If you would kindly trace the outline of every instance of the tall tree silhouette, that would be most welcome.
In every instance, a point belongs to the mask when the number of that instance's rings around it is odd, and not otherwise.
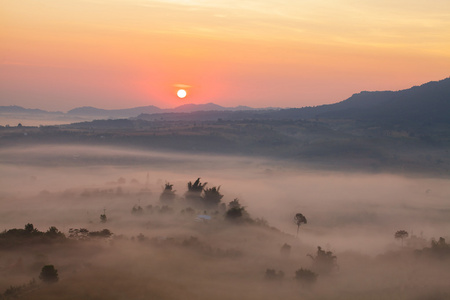
[[[175,190],[173,190],[173,184],[171,184],[168,182],[166,183],[165,184],[164,189],[159,198],[161,203],[168,205],[173,203],[175,199]]]
[[[297,234],[298,236],[299,228],[301,225],[302,224],[307,224],[307,220],[305,216],[303,214],[299,213],[297,213],[294,218],[294,221],[297,226]]]
[[[404,239],[408,237],[409,235],[410,234],[406,231],[404,230],[400,230],[398,231],[394,234],[394,238],[396,239],[400,239],[402,244],[402,248],[403,247],[403,243]]]
[[[220,192],[220,187],[220,186],[216,188],[217,187],[208,188],[204,189],[203,201],[205,209],[206,208],[217,208],[223,197],[223,196]]]
[[[204,189],[204,188],[207,184],[207,182],[206,182],[202,184],[199,177],[193,184],[190,180],[187,185],[188,189],[188,190],[185,194],[186,199],[188,203],[189,204],[195,207],[202,207],[202,205],[203,199],[201,195]]]

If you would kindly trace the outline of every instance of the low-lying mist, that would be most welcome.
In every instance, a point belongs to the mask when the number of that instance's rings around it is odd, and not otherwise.
[[[69,241],[54,243],[13,244],[0,240],[0,294],[11,286],[19,286],[38,276],[43,265],[52,264],[58,269],[60,280],[55,284],[25,287],[17,293],[24,299],[70,299],[77,297],[88,299],[269,299],[277,298],[384,299],[425,299],[432,296],[436,299],[450,299],[449,282],[449,258],[434,260],[419,253],[431,245],[431,239],[450,238],[450,185],[448,179],[348,172],[329,172],[306,169],[292,163],[259,158],[193,155],[81,146],[38,146],[31,148],[6,148],[0,150],[0,230],[21,229],[29,223],[43,233],[53,225],[67,237]],[[185,198],[189,183],[198,179],[209,188],[218,187],[225,205],[212,208],[191,207]],[[226,220],[228,205],[234,198],[238,200],[251,222],[237,222]],[[314,263],[320,255],[317,246],[336,257],[331,271],[322,273]],[[318,276],[313,285],[293,279],[300,268],[314,271]],[[103,238],[91,238],[73,230],[83,228],[100,234],[105,228],[114,234]],[[169,204],[161,202],[160,196],[167,184],[171,184],[176,197]],[[294,221],[296,213],[302,213],[308,221],[298,228]],[[393,234],[400,230],[408,231],[408,238],[395,239]],[[292,247],[286,252],[280,251],[284,243]]]

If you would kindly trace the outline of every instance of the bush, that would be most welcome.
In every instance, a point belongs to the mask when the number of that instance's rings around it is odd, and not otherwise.
[[[318,275],[312,271],[308,269],[304,269],[302,268],[298,270],[297,270],[295,274],[295,279],[302,283],[304,285],[311,285],[315,282],[316,282]]]
[[[40,274],[39,277],[43,282],[49,283],[53,283],[58,281],[59,280],[57,271],[54,267],[53,265],[45,265],[42,269]]]
[[[272,280],[280,280],[284,278],[284,272],[282,271],[278,271],[277,273],[275,269],[266,269],[265,275],[265,279]]]

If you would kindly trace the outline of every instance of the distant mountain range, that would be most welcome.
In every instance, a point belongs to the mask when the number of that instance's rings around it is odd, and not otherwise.
[[[64,114],[64,113],[59,111],[55,112],[51,112],[39,109],[30,109],[21,107],[21,106],[12,105],[10,106],[0,106],[0,113],[17,114]]]
[[[0,106],[0,114],[15,114],[42,115],[49,114],[67,117],[82,118],[87,120],[102,119],[136,118],[146,120],[215,120],[222,119],[227,120],[250,119],[339,119],[396,123],[414,122],[419,123],[450,123],[450,78],[439,81],[429,82],[420,86],[398,91],[392,91],[360,92],[343,101],[334,104],[311,107],[284,109],[274,108],[257,109],[245,106],[231,107],[223,107],[214,103],[202,104],[187,104],[171,109],[162,109],[155,106],[147,106],[125,109],[108,110],[91,107],[83,107],[72,109],[66,113],[60,112],[50,112],[38,109],[28,109],[17,106]]]
[[[56,115],[64,115],[72,117],[104,118],[110,118],[114,119],[119,118],[127,118],[136,117],[141,114],[151,114],[174,113],[188,113],[200,111],[240,111],[259,110],[247,106],[225,107],[212,103],[206,104],[185,104],[172,109],[162,109],[152,105],[125,109],[116,109],[110,110],[97,108],[88,106],[71,109],[67,113],[59,112],[52,112],[39,109],[30,109],[17,106],[0,106],[0,114],[20,114],[43,115],[47,114]]]

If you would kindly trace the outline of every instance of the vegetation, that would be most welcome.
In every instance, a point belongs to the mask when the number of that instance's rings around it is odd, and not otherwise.
[[[24,229],[17,229],[17,228],[6,230],[0,233],[0,248],[7,248],[20,246],[30,244],[34,244],[54,242],[62,242],[66,240],[64,233],[60,232],[57,228],[53,226],[49,228],[46,232],[42,232],[35,228],[33,224],[29,223],[25,225]]]
[[[303,285],[305,286],[309,286],[316,282],[318,276],[319,275],[308,269],[305,269],[301,268],[295,272],[295,279]]]
[[[337,257],[330,251],[325,251],[319,246],[318,245],[316,255],[314,256],[310,254],[308,255],[313,261],[313,270],[320,274],[328,274],[330,273],[337,268]]]
[[[424,256],[432,258],[441,260],[450,259],[450,244],[446,243],[445,238],[441,237],[438,240],[432,239],[430,247],[426,247],[421,250],[418,250],[417,253],[424,255]]]
[[[204,207],[209,208],[217,208],[220,203],[223,196],[219,191],[220,189],[220,185],[219,187],[205,188],[203,192],[204,192],[203,200],[204,204]]]
[[[176,196],[175,191],[174,189],[173,191],[173,184],[171,184],[167,182],[164,187],[163,191],[160,196],[160,201],[162,204],[169,205],[173,204]]]
[[[250,219],[248,214],[245,209],[245,207],[241,206],[238,199],[237,198],[228,203],[228,210],[226,211],[225,218],[228,220],[235,222],[249,221]]]
[[[203,208],[204,206],[204,200],[201,194],[202,194],[203,191],[207,183],[202,184],[199,177],[193,184],[190,180],[187,185],[188,189],[188,190],[185,194],[186,200],[188,205],[198,208]]]
[[[265,273],[265,279],[272,280],[280,280],[284,278],[284,272],[282,271],[278,271],[278,272],[274,269],[267,269]]]
[[[48,283],[54,283],[58,281],[59,279],[58,275],[58,271],[55,269],[54,265],[45,265],[42,269],[40,274],[39,277],[43,282]]]
[[[177,289],[177,284],[170,280],[185,273],[193,277],[186,280],[196,288],[190,289],[183,285],[180,290],[185,292],[197,289],[203,294],[203,281],[212,286],[218,278],[235,282],[249,276],[249,282],[265,280],[266,284],[259,282],[257,286],[263,291],[259,299],[270,299],[270,289],[264,290],[264,285],[270,286],[277,293],[289,295],[286,299],[297,299],[299,290],[307,294],[318,293],[317,299],[324,299],[327,292],[337,293],[336,299],[364,299],[364,295],[352,294],[342,290],[343,282],[355,280],[359,276],[388,282],[378,297],[385,299],[410,299],[418,288],[401,297],[396,294],[406,282],[399,276],[398,282],[392,283],[382,269],[384,265],[400,266],[399,257],[418,268],[426,268],[424,274],[412,274],[418,277],[417,282],[423,282],[422,276],[428,276],[432,265],[443,265],[443,275],[450,259],[450,246],[443,237],[432,241],[425,247],[410,247],[417,238],[403,230],[396,231],[394,238],[403,240],[406,246],[387,254],[372,258],[344,255],[339,254],[342,271],[338,268],[336,255],[331,251],[325,251],[319,246],[310,261],[304,254],[311,250],[303,240],[270,227],[264,219],[251,219],[246,209],[237,198],[229,202],[221,211],[223,196],[217,187],[207,188],[200,181],[191,185],[202,186],[202,199],[211,198],[210,215],[203,215],[205,206],[187,208],[185,199],[174,199],[173,204],[140,206],[136,205],[132,208],[142,216],[138,218],[129,217],[129,201],[123,205],[127,221],[139,225],[139,231],[130,236],[113,234],[109,229],[98,230],[101,224],[93,224],[95,231],[84,228],[70,228],[67,237],[53,225],[44,232],[39,230],[29,222],[21,229],[9,229],[0,233],[1,250],[15,259],[14,251],[25,255],[23,266],[19,267],[15,264],[0,264],[0,275],[7,274],[10,281],[1,287],[4,291],[0,299],[25,298],[29,294],[32,299],[46,299],[35,295],[54,290],[55,286],[44,284],[58,282],[59,274],[54,265],[48,263],[55,257],[66,255],[70,258],[61,266],[58,259],[58,266],[65,278],[56,287],[64,290],[71,286],[71,282],[83,282],[85,275],[98,284],[95,278],[108,277],[111,282],[127,281],[127,286],[142,282],[143,286],[157,280],[157,285],[164,281],[170,281],[168,290]],[[17,285],[17,280],[7,272],[16,273],[20,279],[35,273],[41,268],[39,278],[42,282],[41,287],[36,283],[25,285]],[[294,218],[298,228],[307,222],[303,214],[297,213]],[[124,285],[110,285],[111,293],[103,298],[113,298],[111,294],[117,294]],[[92,289],[83,296],[71,290],[75,298],[92,297],[95,293]],[[114,231],[124,225],[114,219],[108,222]],[[208,222],[194,222],[199,215],[209,217]],[[40,252],[51,253],[46,257],[32,258]],[[345,283],[345,289],[358,288],[357,284]],[[206,298],[197,294],[186,297],[192,299],[202,299]],[[394,276],[408,272],[399,267]],[[291,275],[286,276],[283,270],[288,270]],[[127,296],[131,289],[121,292]],[[178,229],[166,235],[173,227]],[[159,203],[156,195],[153,204]],[[429,294],[424,294],[423,299],[428,299]],[[308,266],[297,269],[293,266]],[[38,247],[29,250],[34,244]],[[251,299],[243,295],[242,299]],[[254,289],[255,284],[247,289]]]
[[[450,128],[446,122],[435,122],[432,117],[419,123],[417,119],[389,118],[388,122],[380,122],[375,119],[348,118],[340,119],[324,114],[316,119],[316,114],[308,114],[308,118],[298,116],[294,109],[279,112],[280,116],[276,118],[269,118],[261,113],[247,118],[225,119],[218,121],[217,117],[206,121],[190,120],[157,121],[135,120],[123,120],[129,125],[124,132],[120,120],[102,120],[56,127],[38,127],[27,128],[27,136],[23,135],[24,128],[12,127],[0,127],[2,137],[1,146],[38,144],[45,143],[50,144],[57,143],[61,140],[91,145],[122,146],[131,144],[142,149],[169,150],[193,153],[242,154],[288,159],[294,161],[307,162],[310,167],[332,169],[350,168],[369,171],[408,172],[446,176],[450,176],[450,161],[446,152],[450,144]],[[195,190],[195,182],[191,185]]]
[[[37,287],[38,285],[35,279],[32,279],[26,284],[14,286],[10,286],[10,287],[6,289],[2,296],[0,293],[0,299],[15,299],[20,298],[21,295],[31,291]]]
[[[134,205],[131,211],[132,214],[135,215],[142,215],[144,211],[142,207],[139,205]]]
[[[307,220],[305,216],[303,214],[299,213],[297,213],[294,218],[294,221],[297,226],[297,234],[298,236],[299,229],[302,223],[303,224],[307,224]]]
[[[410,234],[406,231],[404,230],[401,230],[397,231],[394,235],[395,239],[400,239],[402,244],[403,247],[403,243],[404,239],[408,237],[409,235]]]
[[[105,211],[105,209],[103,213],[103,214],[100,215],[100,219],[101,223],[106,223],[107,221],[107,217]]]
[[[284,243],[280,250],[281,255],[287,257],[289,257],[291,250],[292,246],[286,243]]]

